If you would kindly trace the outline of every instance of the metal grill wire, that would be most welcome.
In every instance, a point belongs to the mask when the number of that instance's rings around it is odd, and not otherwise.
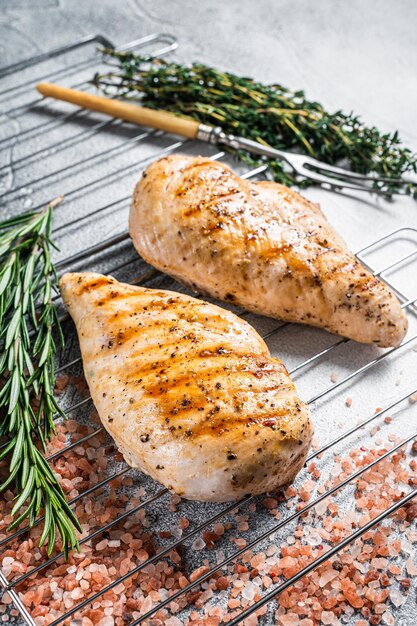
[[[352,483],[357,478],[416,438],[417,432],[405,438],[379,457],[309,502],[301,509],[291,514],[218,563],[185,587],[175,592],[139,618],[131,622],[130,626],[142,623],[171,602],[207,580],[225,567],[287,525],[315,507],[318,503]],[[417,495],[417,490],[413,490],[380,515],[347,537],[295,575],[267,593],[258,601],[250,605],[228,624],[238,624],[316,567],[385,519]],[[74,606],[52,623],[56,626],[99,598],[106,592],[152,563],[168,555],[173,549],[199,535],[202,531],[249,502],[254,497],[247,497],[238,502],[231,503],[189,532],[93,595]],[[312,453],[306,461],[311,461],[393,409],[399,409],[416,390],[417,386],[383,406],[380,412],[371,414]],[[104,176],[66,191],[66,202],[92,186],[102,183],[108,185],[119,176],[144,167],[147,162],[179,149],[189,142],[183,140],[174,142],[141,161],[114,171],[111,177]],[[128,232],[124,231],[57,262],[57,270],[73,268],[101,253],[115,250],[119,244],[128,243]],[[77,42],[4,69],[0,73],[1,78],[36,65],[52,58],[57,58],[73,50],[95,43],[114,48],[112,43],[100,35],[91,35]],[[34,625],[33,619],[20,598],[16,588],[24,580],[62,558],[63,554],[59,552],[11,582],[0,571],[0,585],[7,591],[26,623]],[[75,168],[88,165],[117,154],[128,146],[162,133],[143,130],[104,153],[96,154],[49,173],[47,177],[66,176]],[[417,334],[406,339],[400,347],[388,350],[309,399],[307,403],[312,404],[374,367],[394,353],[417,339]],[[81,544],[88,542],[167,494],[167,489],[163,488],[133,508],[126,511],[82,539]],[[106,128],[118,125],[117,121],[112,120],[97,123],[62,141],[48,147],[59,150],[76,145]],[[417,256],[415,249],[374,271],[374,275],[383,277],[398,295],[404,308],[414,311],[416,298],[409,299],[389,283],[385,273]],[[175,38],[165,34],[154,34],[131,43],[119,49],[143,48],[150,43],[166,43],[162,48],[154,52],[154,56],[162,55],[176,48]],[[85,116],[85,112],[68,113],[19,134],[19,141],[65,124],[75,117]],[[56,234],[108,210],[117,205],[127,206],[131,196],[125,196],[87,213],[82,217],[68,221],[55,229]],[[349,340],[341,338],[288,371],[293,374],[315,363]],[[395,237],[417,232],[410,228],[396,230],[358,251],[356,255],[364,263],[366,254]],[[131,469],[126,465],[70,500],[71,505],[88,496]],[[8,97],[17,95],[38,81],[63,76],[62,68],[2,92]],[[100,433],[103,427],[99,427],[49,457],[49,462]],[[64,75],[70,78],[81,68],[93,66],[98,58],[94,55],[71,66]],[[133,282],[139,285],[148,283],[160,274],[157,270],[148,269]],[[23,167],[46,150],[40,149],[14,161],[13,166]],[[15,107],[10,113],[20,116],[43,100],[36,99],[22,106]],[[30,530],[26,526],[14,532],[0,542],[1,548]],[[0,201],[18,198],[24,184],[4,194]],[[135,256],[110,269],[113,275],[138,260]],[[291,324],[283,322],[262,336],[266,340]],[[71,413],[91,402],[89,397],[70,406],[65,412]],[[244,178],[253,178],[263,173],[265,166],[243,173]],[[58,367],[57,371],[62,372],[80,362],[80,356]],[[45,181],[45,176],[30,180],[30,186]],[[225,153],[219,153],[210,158],[222,159]],[[85,82],[73,86],[87,88]],[[241,316],[248,315],[240,311]]]

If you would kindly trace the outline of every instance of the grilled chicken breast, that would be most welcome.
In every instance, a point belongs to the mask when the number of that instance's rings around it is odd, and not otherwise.
[[[273,490],[292,480],[304,463],[313,433],[308,408],[297,396],[295,388],[283,364],[271,356],[264,342],[252,327],[231,313],[211,304],[178,293],[134,287],[95,273],[65,274],[60,282],[63,299],[77,327],[85,374],[94,403],[104,426],[113,438],[129,464],[142,470],[179,495],[190,499],[208,501],[226,501]]]
[[[282,185],[270,182],[249,182],[238,177],[225,165],[205,158],[174,155],[159,160],[148,168],[136,187],[130,214],[130,233],[134,244],[141,256],[154,266],[201,291],[223,300],[233,301],[251,311],[280,319],[322,327],[334,333],[365,343],[373,343],[382,347],[399,345],[407,330],[407,320],[396,298],[386,285],[362,266],[328,222],[318,206]]]

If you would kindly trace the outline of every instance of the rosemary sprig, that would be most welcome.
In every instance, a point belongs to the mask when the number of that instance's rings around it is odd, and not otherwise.
[[[386,177],[398,178],[407,172],[417,172],[417,155],[403,145],[397,133],[383,133],[375,127],[366,126],[358,116],[337,111],[331,114],[319,103],[307,99],[303,91],[292,92],[279,84],[265,85],[248,78],[217,70],[199,63],[188,66],[126,52],[104,49],[105,59],[115,70],[95,76],[92,82],[111,95],[128,98],[139,97],[145,106],[192,117],[203,123],[221,126],[224,131],[262,142],[275,148],[305,153],[327,163],[342,165],[362,174],[374,173]],[[315,183],[306,179],[298,180],[281,161],[268,160],[269,169],[275,180],[287,185],[309,186]],[[400,190],[395,183],[374,183],[388,195]],[[240,152],[239,156],[252,165],[258,165],[266,160]],[[417,198],[417,185],[410,184],[402,186],[401,191]]]
[[[0,486],[0,492],[9,487],[16,493],[12,514],[15,518],[9,529],[17,527],[26,519],[31,527],[44,510],[43,530],[39,545],[48,544],[48,555],[52,552],[59,531],[64,553],[79,546],[74,529],[81,530],[79,523],[68,505],[58,481],[41,452],[46,450],[46,443],[56,431],[53,418],[56,413],[64,415],[53,395],[55,379],[54,366],[56,346],[52,330],[58,329],[59,341],[63,341],[56,310],[51,298],[56,276],[50,253],[52,209],[62,199],[57,199],[41,212],[30,212],[0,223],[0,378],[2,385],[0,392],[0,435],[7,440],[0,452],[0,458],[8,468],[8,476]]]

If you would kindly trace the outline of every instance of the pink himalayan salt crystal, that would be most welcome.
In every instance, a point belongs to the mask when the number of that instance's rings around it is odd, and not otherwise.
[[[307,492],[311,492],[312,491],[316,488],[317,484],[315,481],[309,479],[305,481],[302,486]]]
[[[326,571],[320,576],[318,583],[320,587],[325,587],[326,585],[337,577],[339,573],[335,570],[334,569],[330,569]]]
[[[244,626],[258,626],[259,620],[258,622],[258,617],[254,614],[252,614],[252,615],[245,619],[244,622]],[[217,626],[218,622],[216,621],[215,623],[214,621],[212,626]]]
[[[416,576],[417,574],[417,568],[412,559],[410,557],[406,562],[406,569],[409,575],[412,576]]]
[[[68,384],[69,380],[69,376],[66,374],[58,374],[56,377],[55,391],[58,392],[62,392]]]
[[[250,580],[248,580],[242,590],[242,597],[243,597],[248,600],[253,600],[254,597],[256,593],[259,593],[259,588],[258,586],[253,584]]]
[[[105,616],[98,622],[97,626],[114,626],[115,622],[114,623],[114,618],[111,616]]]
[[[183,626],[183,624],[179,619],[174,616],[172,616],[164,622],[164,626]]]
[[[14,562],[14,558],[9,556],[10,557],[4,557],[2,563],[2,570],[5,576],[8,577],[12,571],[12,566]]]
[[[393,587],[390,591],[389,597],[393,605],[398,608],[400,606],[405,602],[406,598],[397,588]]]
[[[75,433],[77,431],[78,427],[78,422],[74,420],[67,420],[66,425],[67,430],[71,433]]]
[[[278,561],[278,567],[283,569],[286,568],[294,567],[296,565],[296,561],[294,557],[287,556],[282,558]]]
[[[387,608],[385,604],[381,603],[377,603],[379,604],[375,604],[374,608],[374,612],[377,614],[381,615],[385,612]]]
[[[301,607],[302,606],[311,605],[310,599],[311,601],[315,597],[319,599],[312,606],[313,610],[319,613],[321,608],[320,603],[327,597],[328,589],[319,589],[318,584],[320,576],[317,572],[314,572],[309,579],[312,587],[311,594],[307,600],[303,594],[303,584],[301,580],[295,586],[297,593],[296,599],[298,598],[297,606]],[[93,610],[97,610],[99,614],[95,615],[93,621],[86,617],[79,625],[77,621],[77,626],[97,626],[103,616],[110,617],[113,615],[115,621],[114,626],[121,626],[121,624],[119,625],[120,618],[115,616],[120,616],[124,614],[122,609],[118,612],[119,609],[117,603],[114,604],[115,608],[113,613],[111,613],[113,604],[108,600],[104,601],[110,605],[106,605],[102,602],[93,603]],[[373,509],[386,508],[386,498],[392,496],[388,482],[383,483],[378,479],[380,485],[376,486],[377,480],[369,487],[372,491],[372,496],[366,498],[366,501],[365,510],[368,504],[373,507]],[[387,613],[389,614],[386,604],[382,604],[388,599],[386,597],[382,597],[378,591],[379,587],[377,581],[370,581],[369,588],[374,587],[372,588],[373,596],[372,603],[379,603],[374,607],[378,610],[374,612],[381,618],[381,626],[385,625],[391,626],[389,622],[389,616],[387,616],[388,621],[386,622],[384,617]],[[322,538],[320,542],[329,540],[330,534],[334,531],[341,535],[350,528],[351,521],[357,521],[354,519],[351,520],[344,516],[342,526],[338,525],[334,526],[334,522],[328,523],[325,524],[326,532],[322,534]],[[398,470],[401,469],[401,473],[399,474],[396,468],[391,464],[385,463],[383,466],[383,470],[377,475],[383,477],[388,476],[394,480],[395,478],[400,476],[408,478],[407,472],[409,472],[408,467],[408,463],[405,468],[403,463],[402,469],[398,464]],[[361,454],[358,450],[354,450],[355,454],[349,456],[352,462],[358,467],[362,466],[364,461],[369,461],[376,457],[377,455],[375,450],[371,450],[361,449],[365,454]],[[108,552],[104,551],[94,556],[99,560],[111,558],[117,567],[111,567],[107,564],[108,575],[112,577],[117,575],[119,572],[121,560],[117,561],[117,557],[112,551],[111,556]],[[308,618],[313,618],[313,616],[309,614],[308,606],[305,611],[296,614],[297,621],[289,622],[289,626],[312,626],[312,621]],[[373,550],[371,546],[362,546],[362,552],[368,564],[372,557],[386,556],[386,553]],[[168,598],[169,593],[163,586],[158,592],[154,591],[150,591],[149,594],[155,603],[162,599]],[[61,594],[55,599],[59,599],[62,603],[63,589],[58,587],[56,581],[51,581],[50,584],[51,591],[57,590]],[[128,545],[134,536],[137,536],[137,529],[132,529],[131,525],[128,524],[123,527],[127,530],[132,530],[132,534],[128,533],[127,541]],[[344,601],[340,607],[341,603],[340,600],[335,606],[335,610],[337,608],[342,608],[344,613],[342,613],[348,615],[347,609],[351,609],[352,613],[348,614],[352,616],[354,610],[351,606],[346,607]],[[348,472],[343,463],[346,460],[343,456],[338,458],[340,472]],[[88,564],[84,564],[81,569],[82,569],[89,581],[92,577],[89,570],[90,568]],[[50,616],[52,620],[54,616],[52,615],[45,618],[40,616],[39,626],[47,626]],[[357,562],[353,560],[353,554],[354,550],[352,548],[352,553],[350,556],[350,561],[346,561],[342,558],[340,559],[343,564],[350,564],[353,562],[355,568],[357,568]],[[164,571],[153,566],[153,570],[149,571],[149,575],[159,577],[159,574]],[[340,581],[336,578],[331,584],[331,585],[335,591],[340,589]],[[133,566],[134,562],[130,553],[128,553],[125,562],[129,564],[129,568]],[[280,552],[278,549],[278,554],[273,563],[264,563],[265,569],[270,566],[274,566],[279,559]],[[110,548],[110,541],[117,540],[121,537],[122,533],[118,534],[112,534],[107,547]],[[390,573],[394,567],[396,572],[399,576],[401,573],[401,569],[389,563],[389,559],[388,561]],[[252,581],[254,585],[260,585],[264,578],[255,577]],[[129,589],[126,590],[126,596],[130,598],[136,586],[136,584]],[[287,544],[299,543],[298,539],[292,537],[286,540]],[[368,626],[368,620],[360,620],[355,626]],[[403,545],[396,547],[393,553],[389,550],[390,557],[391,556],[399,553],[400,547],[403,549]],[[333,613],[334,617],[334,620],[331,626],[341,626],[340,622]],[[198,613],[192,618],[195,624],[199,624],[200,617]],[[173,580],[173,576],[169,576],[163,580],[166,580],[164,584],[169,582],[170,587]],[[83,549],[87,551],[79,558],[84,558],[88,555],[90,557],[92,552],[88,553],[88,546]],[[140,545],[135,545],[135,550],[142,546],[141,540],[135,538],[135,541]],[[249,551],[246,563],[250,562],[254,555]],[[94,568],[94,571],[99,572],[101,566],[98,564],[93,564]],[[167,622],[162,618],[158,620],[158,626],[161,626]],[[277,551],[277,547],[270,546],[271,551],[270,554],[275,554]],[[84,578],[77,583],[83,588],[83,583],[89,584]],[[298,533],[294,533],[295,537],[303,537],[302,530],[296,532]],[[327,618],[331,619],[333,608],[327,611]],[[133,611],[133,618],[137,619],[140,615],[138,611]],[[89,516],[92,514],[92,508],[91,506],[85,509]],[[361,491],[366,490],[369,481],[364,481],[366,484],[361,487]],[[38,581],[44,586],[45,579],[39,576]],[[248,580],[249,574],[243,574],[242,577],[245,582]],[[70,472],[76,472],[76,465],[71,465]],[[217,622],[212,624],[204,622],[208,626],[218,626]],[[57,580],[62,582],[63,578],[62,575],[58,575]],[[381,488],[387,493],[384,494],[378,493]],[[240,600],[238,598],[236,608],[241,605]],[[282,621],[278,621],[278,612],[277,614],[277,623],[282,625]],[[306,619],[301,620],[301,616],[308,615]],[[329,506],[330,513],[337,513],[337,511],[333,511]],[[238,589],[236,587],[236,592],[239,594],[242,588]],[[140,596],[144,602],[143,594],[140,590]],[[177,580],[174,589],[178,588],[176,585],[180,586]],[[71,592],[74,589],[70,589],[68,594],[71,598]],[[381,544],[383,548],[386,544],[385,540]],[[142,585],[143,593],[145,596],[147,595]],[[301,564],[297,556],[297,565]],[[313,528],[309,527],[308,526],[310,534]],[[237,523],[245,520],[237,519]],[[178,622],[174,622],[174,626],[178,626]],[[24,553],[19,557],[23,560]],[[325,510],[320,513],[325,515],[326,511]],[[413,563],[412,563],[412,568],[417,566]],[[179,606],[179,603],[175,603],[175,607]],[[23,571],[27,571],[25,565],[23,570]],[[91,586],[95,583],[93,578]],[[126,550],[124,545],[121,550]],[[84,531],[88,534],[88,528]],[[60,611],[62,612],[62,605],[61,603]],[[169,626],[171,626],[172,622],[168,622]],[[73,581],[73,577],[71,577],[71,584]],[[101,573],[105,574],[106,569]],[[77,580],[79,581],[77,573],[76,575]],[[108,514],[112,517],[112,512]],[[143,519],[138,515],[138,519]],[[356,617],[361,617],[358,613]],[[416,468],[411,467],[412,471]],[[304,537],[301,541],[305,542]],[[79,559],[76,555],[74,558]],[[377,545],[381,545],[379,541]],[[92,568],[90,572],[94,572]],[[171,574],[171,570],[167,573]],[[272,581],[269,577],[268,581]],[[302,602],[305,598],[306,602]],[[185,623],[180,621],[180,624]],[[356,551],[355,552],[355,556],[357,556]],[[401,575],[404,576],[405,572]],[[216,533],[220,535],[222,533]],[[123,561],[123,555],[121,559]],[[54,590],[52,587],[54,584]],[[74,479],[73,484],[75,485]],[[405,461],[405,456],[403,460]]]
[[[75,600],[78,600],[84,597],[84,595],[83,590],[79,587],[77,587],[71,591],[71,598]]]
[[[297,614],[293,613],[287,613],[278,617],[278,624],[281,626],[299,626],[299,617]]]
[[[175,494],[172,494],[170,500],[169,509],[171,512],[175,512],[177,510],[177,506],[181,501],[181,497]]]
[[[330,611],[327,611],[323,610],[321,614],[321,621],[323,625],[327,626],[331,626],[334,622],[336,617],[334,613]]]
[[[385,624],[387,624],[387,626],[393,626],[395,625],[395,621],[393,616],[391,612],[387,611],[382,615],[382,619]]]
[[[175,613],[178,612],[179,608],[179,604],[174,601],[173,600],[170,604],[170,608],[171,612]]]
[[[145,599],[140,608],[140,611],[142,615],[143,615],[152,609],[153,605],[152,599],[150,595],[148,595]]]
[[[192,544],[192,549],[198,551],[199,551],[204,549],[206,545],[204,541],[201,537],[197,537]]]
[[[250,562],[251,566],[252,567],[257,569],[265,560],[265,554],[261,552],[253,556]]]

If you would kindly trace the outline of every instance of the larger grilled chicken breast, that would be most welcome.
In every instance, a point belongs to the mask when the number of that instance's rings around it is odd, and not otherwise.
[[[232,301],[254,312],[288,321],[314,325],[360,342],[386,347],[399,345],[407,330],[407,320],[397,299],[386,285],[362,266],[328,222],[318,206],[282,185],[270,182],[249,182],[238,177],[225,165],[205,158],[175,155],[159,159],[147,169],[135,189],[130,215],[130,233],[134,244],[141,256],[154,266],[199,290],[222,300]]]
[[[60,286],[64,301],[77,327],[85,374],[94,403],[104,426],[113,438],[129,464],[142,470],[179,495],[193,500],[226,501],[273,490],[292,480],[304,463],[313,433],[308,408],[297,396],[295,388],[283,364],[270,356],[267,346],[251,326],[231,313],[211,304],[174,292],[140,288],[120,283],[113,278],[93,273],[71,273],[63,276]]]

